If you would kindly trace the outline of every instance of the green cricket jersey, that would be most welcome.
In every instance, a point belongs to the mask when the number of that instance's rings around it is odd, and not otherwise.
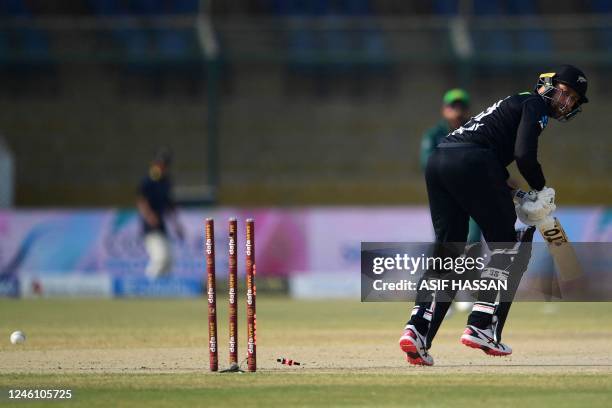
[[[429,157],[435,148],[443,137],[447,136],[450,131],[448,124],[445,120],[440,120],[435,126],[429,129],[423,134],[421,142],[420,155],[420,161],[421,169],[424,171]]]

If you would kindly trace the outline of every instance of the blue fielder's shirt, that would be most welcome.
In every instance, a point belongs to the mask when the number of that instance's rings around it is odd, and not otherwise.
[[[150,226],[142,219],[143,230],[145,233],[153,231],[166,232],[166,228],[164,220],[165,213],[173,207],[171,195],[171,183],[168,177],[162,177],[158,179],[154,179],[148,176],[141,181],[139,188],[139,193],[148,203],[154,213],[156,214],[160,221],[159,227],[155,228]]]

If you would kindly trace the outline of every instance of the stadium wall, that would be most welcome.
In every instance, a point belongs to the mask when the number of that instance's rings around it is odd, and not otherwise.
[[[239,220],[239,274],[244,276],[243,220],[253,216],[257,221],[257,278],[285,281],[306,276],[326,276],[330,283],[339,285],[335,295],[341,295],[346,288],[342,282],[359,281],[361,242],[430,242],[433,237],[428,210],[424,207],[307,207],[296,209],[264,208],[255,209],[223,208],[212,210],[183,210],[179,215],[186,229],[183,242],[172,236],[174,267],[169,277],[153,282],[145,277],[144,270],[147,260],[142,243],[139,219],[134,210],[105,209],[88,211],[78,210],[16,210],[0,211],[0,293],[5,296],[44,296],[48,295],[83,296],[199,296],[204,282],[203,221],[206,216],[217,219],[217,267],[222,280],[227,267],[227,254],[225,250],[228,218],[236,215]],[[571,240],[575,242],[609,242],[612,238],[612,209],[600,207],[578,207],[559,210],[558,214]]]

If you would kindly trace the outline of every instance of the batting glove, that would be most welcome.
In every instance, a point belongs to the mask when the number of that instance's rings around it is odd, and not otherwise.
[[[555,208],[554,204],[545,204],[539,200],[537,201],[527,201],[522,204],[516,204],[515,207],[516,214],[520,221],[527,225],[537,225],[541,222],[545,220],[553,212]]]
[[[537,198],[536,202],[541,202],[543,206],[551,209],[551,212],[556,209],[555,202],[555,191],[553,188],[545,187],[542,190],[537,192]]]

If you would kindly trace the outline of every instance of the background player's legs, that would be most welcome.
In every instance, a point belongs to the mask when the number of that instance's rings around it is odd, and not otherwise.
[[[171,250],[168,238],[160,232],[150,232],[145,235],[145,247],[149,257],[149,261],[145,271],[147,276],[151,278],[156,278],[168,274],[170,271],[172,263]]]

